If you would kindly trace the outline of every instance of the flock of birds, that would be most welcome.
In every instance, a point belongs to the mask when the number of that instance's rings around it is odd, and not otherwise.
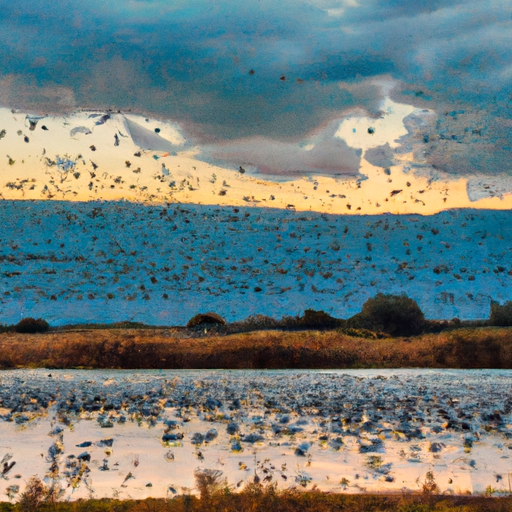
[[[252,372],[194,371],[172,372],[51,371],[6,371],[0,375],[0,421],[16,424],[19,443],[34,434],[33,425],[51,419],[50,444],[44,456],[47,481],[60,481],[63,495],[82,486],[94,492],[91,474],[97,482],[107,473],[124,469],[118,478],[119,489],[127,489],[138,476],[143,450],[132,454],[130,465],[120,468],[115,455],[116,447],[124,441],[123,426],[132,424],[147,429],[147,435],[158,439],[161,461],[173,464],[192,478],[193,468],[221,471],[229,458],[242,477],[228,475],[240,487],[249,482],[277,482],[281,485],[305,487],[317,483],[315,473],[307,470],[326,457],[340,468],[349,453],[357,454],[363,467],[353,469],[384,486],[401,477],[395,463],[423,463],[429,468],[454,451],[463,455],[456,463],[467,471],[488,471],[471,451],[490,438],[496,444],[494,457],[509,458],[506,454],[512,445],[512,379],[507,372],[479,371],[448,371],[300,372],[290,371]],[[15,474],[20,455],[15,451],[2,454],[0,477],[11,487],[30,475]],[[70,447],[69,440],[74,428],[85,421],[92,422],[107,433],[99,438],[83,438]],[[172,494],[179,494],[179,485],[171,481]],[[343,489],[349,485],[349,479],[341,480]],[[502,474],[489,477],[499,483]],[[149,480],[144,486],[150,490],[154,483]],[[156,463],[146,458],[145,465]]]

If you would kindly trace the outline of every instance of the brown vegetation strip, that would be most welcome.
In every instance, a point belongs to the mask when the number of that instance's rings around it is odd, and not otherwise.
[[[285,491],[277,492],[272,488],[252,485],[237,494],[226,490],[199,498],[194,496],[187,495],[168,500],[161,499],[131,500],[124,501],[104,499],[69,502],[59,502],[39,503],[35,500],[22,499],[18,504],[0,503],[0,512],[33,512],[37,511],[66,512],[217,512],[268,512],[272,511],[287,512],[347,512],[507,512],[512,510],[512,497],[454,496],[422,495],[352,495],[315,492]]]
[[[512,328],[487,328],[460,329],[408,338],[370,339],[353,337],[338,331],[262,331],[222,336],[218,335],[184,338],[172,330],[154,329],[117,329],[64,331],[39,334],[0,333],[0,367],[109,368],[171,369],[220,368],[232,369],[291,368],[389,368],[412,367],[439,368],[512,368]]]

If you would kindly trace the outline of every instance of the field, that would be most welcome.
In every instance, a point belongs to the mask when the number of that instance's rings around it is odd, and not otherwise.
[[[512,405],[512,372],[508,370],[435,370],[431,369],[313,370],[115,370],[27,369],[0,372],[0,455],[3,466],[0,482],[0,500],[20,500],[32,476],[42,479],[60,501],[94,498],[128,499],[165,498],[201,494],[200,478],[228,483],[234,492],[250,489],[253,483],[275,484],[278,490],[316,490],[340,494],[417,493],[425,489],[444,495],[509,495]]]
[[[210,334],[206,335],[201,331],[177,329],[65,329],[38,334],[21,334],[10,332],[0,334],[0,365],[4,368],[22,367],[77,368],[113,368],[167,369],[222,368],[230,369],[293,368],[406,368],[411,367],[434,368],[512,368],[512,328],[499,328],[488,327],[460,329],[406,338],[372,339],[350,336],[341,330],[319,331],[261,331],[226,335]]]
[[[129,320],[154,325],[183,325],[198,312],[214,311],[232,322],[256,313],[277,317],[301,314],[307,308],[325,311],[338,318],[346,318],[358,312],[365,301],[379,293],[406,293],[418,302],[428,319],[488,319],[491,299],[503,302],[512,299],[512,268],[508,256],[511,250],[512,230],[511,213],[507,211],[455,210],[424,217],[419,215],[347,216],[246,207],[237,208],[190,205],[151,206],[124,202],[100,202],[78,203],[51,201],[1,201],[0,206],[0,223],[4,228],[0,236],[0,323],[12,324],[27,316],[42,317],[55,326],[73,323],[109,323]]]

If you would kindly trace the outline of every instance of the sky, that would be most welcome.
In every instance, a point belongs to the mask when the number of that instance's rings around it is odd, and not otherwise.
[[[386,95],[396,102],[429,111],[427,116],[413,114],[403,123],[408,128],[397,149],[384,145],[375,149],[378,163],[392,163],[393,151],[422,151],[429,166],[452,175],[512,175],[510,159],[512,118],[512,1],[326,0],[92,0],[83,3],[76,0],[0,0],[0,106],[40,112],[59,112],[77,109],[111,109],[149,114],[178,122],[189,139],[200,146],[205,160],[252,163],[262,172],[287,174],[298,172],[358,175],[362,150],[335,136],[338,125],[355,114],[372,119],[382,118]]]

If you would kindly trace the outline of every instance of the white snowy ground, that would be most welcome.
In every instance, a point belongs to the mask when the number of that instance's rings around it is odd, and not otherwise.
[[[163,372],[15,370],[0,373],[0,499],[6,500],[9,491],[14,499],[33,474],[50,482],[53,478],[62,488],[63,500],[90,496],[132,498],[173,496],[194,488],[194,469],[220,469],[230,484],[240,489],[257,476],[262,481],[276,481],[282,487],[317,485],[322,490],[357,492],[418,490],[430,470],[443,493],[484,492],[488,486],[496,491],[508,492],[512,447],[512,371],[493,370],[390,370],[326,371],[167,371]]]
[[[461,210],[449,211],[430,216],[411,215],[351,216],[298,212],[275,209],[187,205],[156,206],[122,202],[0,201],[0,323],[15,323],[27,316],[46,318],[52,325],[89,322],[97,323],[132,320],[154,325],[183,325],[198,312],[215,311],[231,321],[243,319],[252,314],[265,314],[275,317],[302,314],[306,308],[322,309],[340,318],[346,318],[358,312],[366,299],[380,293],[406,293],[418,301],[428,318],[488,318],[491,299],[501,301],[512,300],[512,213],[507,211]]]

